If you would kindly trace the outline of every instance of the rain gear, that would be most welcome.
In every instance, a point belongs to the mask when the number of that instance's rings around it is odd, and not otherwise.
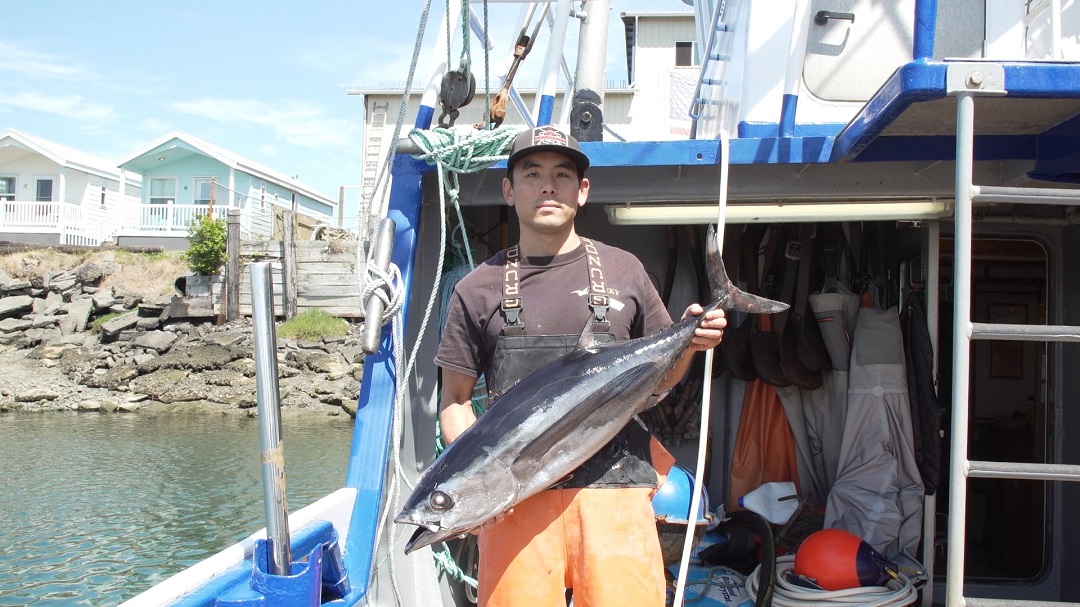
[[[836,482],[832,486],[827,502],[825,527],[846,529],[861,537],[874,548],[898,564],[910,578],[922,574],[922,568],[915,556],[921,537],[922,511],[924,489],[915,458],[905,362],[899,318],[896,309],[860,308],[853,343],[848,390],[848,406]]]

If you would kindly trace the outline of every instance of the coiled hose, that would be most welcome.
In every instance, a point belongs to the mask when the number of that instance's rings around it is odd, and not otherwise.
[[[775,581],[771,589],[773,605],[777,607],[835,607],[839,605],[849,605],[863,607],[896,607],[913,604],[917,599],[917,593],[911,581],[903,573],[897,573],[897,577],[891,580],[884,586],[871,586],[832,591],[814,589],[800,586],[788,581],[787,573],[793,569],[794,555],[776,557]],[[756,600],[759,592],[759,578],[761,565],[746,578],[746,589],[750,597]]]

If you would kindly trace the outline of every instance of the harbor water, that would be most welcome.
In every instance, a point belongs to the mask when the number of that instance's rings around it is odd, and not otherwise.
[[[71,413],[0,414],[0,606],[115,605],[264,527],[258,419],[229,416]],[[343,485],[353,428],[349,417],[336,418],[287,417],[283,422],[288,507],[291,513]]]

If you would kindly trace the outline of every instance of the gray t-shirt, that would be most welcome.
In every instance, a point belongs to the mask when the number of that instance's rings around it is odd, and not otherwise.
[[[458,283],[453,293],[435,360],[437,365],[467,375],[478,377],[490,367],[496,343],[505,324],[500,311],[507,251],[503,250],[479,266]],[[593,316],[588,304],[590,273],[583,245],[570,252],[552,257],[534,258],[521,257],[519,271],[519,286],[523,304],[521,315],[526,335],[578,335]],[[672,320],[640,261],[629,252],[592,240],[596,248],[609,300],[610,331],[618,341],[652,334],[672,326]]]

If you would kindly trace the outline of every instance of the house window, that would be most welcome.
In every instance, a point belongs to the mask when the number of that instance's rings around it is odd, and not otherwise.
[[[172,204],[175,202],[176,188],[176,179],[172,178],[153,178],[150,183],[149,204]]]
[[[675,42],[675,67],[691,67],[696,65],[694,49],[694,42],[686,41],[688,42]]]
[[[199,205],[210,205],[213,198],[213,182],[211,178],[194,178],[194,204]]]
[[[35,202],[49,202],[53,201],[53,179],[49,178],[36,179],[36,189]]]
[[[0,176],[0,200],[11,201],[15,201],[16,183],[16,178],[9,176]]]

